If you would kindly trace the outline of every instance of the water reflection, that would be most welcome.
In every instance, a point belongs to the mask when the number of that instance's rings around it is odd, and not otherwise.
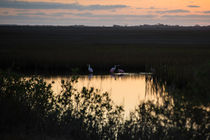
[[[93,74],[92,73],[88,75],[88,78],[90,81],[93,76]]]
[[[130,111],[133,111],[137,105],[141,102],[145,102],[149,100],[152,101],[157,102],[157,101],[161,102],[161,95],[164,94],[164,88],[160,89],[162,90],[157,90],[161,87],[156,87],[154,88],[151,76],[150,74],[142,74],[128,73],[124,74],[116,73],[118,74],[106,75],[95,75],[91,74],[87,75],[80,75],[77,83],[73,86],[80,91],[82,90],[82,87],[86,87],[89,89],[92,87],[99,90],[101,93],[104,92],[108,92],[110,95],[115,104],[119,105],[123,105],[125,110],[125,115],[128,116]],[[50,83],[54,81],[52,88],[55,93],[59,93],[61,90],[61,80],[70,80],[72,76],[66,76],[64,77],[56,77],[46,78],[46,82]]]

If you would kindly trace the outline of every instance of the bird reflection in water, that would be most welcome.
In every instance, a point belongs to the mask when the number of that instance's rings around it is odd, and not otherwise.
[[[88,76],[88,78],[90,81],[93,76],[93,73],[90,73]]]
[[[110,76],[114,78],[116,81],[116,75],[114,73],[110,73]]]

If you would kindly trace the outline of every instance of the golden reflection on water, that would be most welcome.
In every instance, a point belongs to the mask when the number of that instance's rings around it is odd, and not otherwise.
[[[161,102],[161,98],[160,98],[163,92],[164,91],[158,90],[157,92],[152,85],[152,81],[147,79],[151,77],[151,75],[139,74],[127,74],[122,76],[116,75],[92,75],[86,76],[88,75],[83,75],[79,76],[78,82],[74,85],[76,89],[78,89],[79,92],[83,87],[89,88],[88,89],[92,87],[95,89],[99,89],[101,93],[106,92],[110,94],[111,98],[115,104],[119,105],[123,105],[124,107],[126,117],[129,116],[129,112],[134,110],[137,105],[142,102],[148,101],[148,100],[156,102],[157,101]],[[52,88],[55,93],[55,94],[59,94],[61,90],[61,80],[69,80],[72,78],[68,76],[64,77],[57,77],[45,78],[48,84],[54,81],[54,84],[52,84]],[[160,92],[162,93],[157,93]]]

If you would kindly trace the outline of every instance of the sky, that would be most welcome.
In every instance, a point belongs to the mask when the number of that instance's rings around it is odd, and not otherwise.
[[[106,26],[119,25],[128,26],[148,24],[151,25],[158,24],[158,23],[170,25],[180,25],[184,26],[199,25],[210,25],[210,0],[0,0],[0,24],[8,24],[31,25],[76,25],[99,26]]]

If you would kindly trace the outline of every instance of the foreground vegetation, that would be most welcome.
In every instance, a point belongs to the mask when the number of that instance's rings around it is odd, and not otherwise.
[[[175,97],[174,94],[163,96],[164,101],[163,104],[154,103],[150,102],[139,104],[135,111],[130,113],[130,119],[124,121],[123,112],[123,107],[114,105],[110,98],[108,93],[100,93],[96,90],[83,88],[81,92],[74,88],[74,84],[77,80],[76,76],[69,81],[62,81],[62,92],[55,94],[51,88],[51,84],[47,85],[42,78],[35,76],[27,79],[20,75],[9,72],[0,72],[0,138],[3,139],[82,139],[134,139],[210,139],[210,119],[209,104],[202,106],[188,100],[183,96]],[[192,91],[199,91],[201,94],[206,92],[207,97],[209,100],[209,90],[202,91],[199,85],[197,88],[192,89]],[[153,81],[153,87],[158,86],[155,81],[158,79],[154,77],[149,80]],[[179,94],[186,91],[171,90],[171,93],[175,92]],[[190,92],[188,87],[184,89]],[[197,82],[190,84],[192,86]],[[162,85],[160,81],[158,85]]]

